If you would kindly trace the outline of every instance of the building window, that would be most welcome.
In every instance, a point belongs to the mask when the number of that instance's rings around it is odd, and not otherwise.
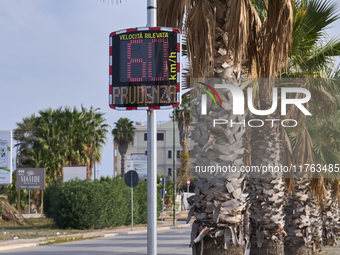
[[[177,150],[176,153],[176,158],[179,159],[180,157],[180,150]]]
[[[157,133],[157,141],[164,141],[164,133]],[[147,141],[147,133],[144,133],[144,141]]]
[[[170,150],[168,150],[168,158],[171,159],[172,157],[172,151]]]
[[[157,133],[157,141],[164,141],[164,133]]]
[[[172,168],[168,168],[168,176],[172,176]]]

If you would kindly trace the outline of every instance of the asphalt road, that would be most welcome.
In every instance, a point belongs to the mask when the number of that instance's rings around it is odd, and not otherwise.
[[[137,255],[147,254],[147,233],[135,234],[120,236],[101,238],[87,240],[60,244],[39,246],[35,247],[10,250],[1,252],[0,254],[41,255],[66,255],[70,254],[75,255],[121,255],[126,254],[133,255]],[[189,242],[191,227],[187,227],[185,228],[176,228],[158,232],[157,242],[158,246],[157,253],[159,255],[166,254],[181,255],[192,254],[191,248],[189,248]]]

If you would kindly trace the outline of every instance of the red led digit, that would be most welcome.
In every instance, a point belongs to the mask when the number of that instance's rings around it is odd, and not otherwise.
[[[130,41],[127,45],[127,59],[129,60],[127,64],[127,78],[130,79],[130,82],[140,82],[144,79],[142,78],[146,78],[147,69],[147,65],[146,62],[144,62],[142,58],[133,58],[132,53],[132,49],[131,49],[133,44],[141,44],[143,47],[143,40],[141,39],[137,40],[130,40]],[[132,77],[132,64],[136,64],[137,63],[142,63],[142,77]]]
[[[152,81],[164,81],[164,80],[168,75],[167,70],[168,72],[167,56],[168,58],[168,42],[162,38],[160,39],[152,39],[152,41],[148,43],[148,76],[151,80]],[[156,49],[155,46],[156,43],[162,43],[163,47],[163,53],[158,56],[158,54],[155,54],[156,56],[153,55],[154,50]],[[153,76],[153,72],[155,69],[157,73],[158,68],[157,68],[156,64],[161,64],[163,71],[163,77],[159,76],[156,73],[156,77]],[[156,57],[163,57],[163,61],[159,62],[154,62],[152,61],[155,56]]]

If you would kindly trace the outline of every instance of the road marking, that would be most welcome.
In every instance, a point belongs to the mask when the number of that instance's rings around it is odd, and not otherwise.
[[[185,233],[187,231],[177,231],[174,233]]]

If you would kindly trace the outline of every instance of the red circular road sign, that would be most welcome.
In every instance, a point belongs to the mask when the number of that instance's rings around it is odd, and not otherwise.
[[[187,181],[187,186],[190,186],[190,178],[188,178]]]

